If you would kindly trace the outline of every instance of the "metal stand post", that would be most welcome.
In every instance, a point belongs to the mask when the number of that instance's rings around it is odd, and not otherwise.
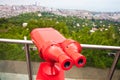
[[[108,76],[107,80],[112,80],[113,75],[115,71],[116,66],[120,57],[120,51],[116,53],[113,63]]]

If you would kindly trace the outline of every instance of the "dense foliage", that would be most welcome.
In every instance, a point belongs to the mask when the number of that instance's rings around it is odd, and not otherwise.
[[[23,39],[24,36],[27,36],[28,39],[30,39],[30,33],[32,29],[39,27],[39,28],[46,27],[52,27],[56,29],[67,38],[70,38],[76,40],[81,43],[84,44],[90,44],[107,45],[116,46],[120,46],[120,23],[107,20],[101,20],[89,19],[85,18],[83,19],[72,16],[73,17],[69,16],[66,17],[53,14],[46,12],[41,12],[43,13],[37,12],[35,13],[29,13],[21,14],[21,15],[9,18],[0,18],[0,38],[20,39]],[[84,54],[87,58],[87,66],[91,66],[103,68],[106,68],[111,66],[113,59],[113,57],[108,56],[108,53],[111,52],[115,53],[117,51],[105,50],[101,50],[87,49],[83,49],[82,54]],[[20,45],[16,44],[0,43],[0,59],[3,60],[9,59],[10,60],[25,60],[24,47],[24,45],[18,44]],[[39,57],[38,56],[37,51],[32,51],[31,49],[31,59],[34,61],[40,61]],[[23,26],[23,23],[27,23],[27,26]],[[118,68],[120,68],[120,63],[119,61]],[[33,44],[32,46],[29,47],[33,47]]]

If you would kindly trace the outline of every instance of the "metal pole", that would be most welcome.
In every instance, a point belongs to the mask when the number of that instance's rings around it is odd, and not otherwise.
[[[31,63],[30,58],[29,45],[30,44],[25,44],[25,48],[26,58],[27,68],[29,80],[32,80],[33,79],[32,74]],[[26,37],[23,38],[26,40]]]
[[[81,44],[82,48],[91,49],[100,49],[113,50],[118,50],[119,52],[120,48],[119,46],[111,46],[101,45],[97,45],[85,44]]]
[[[116,53],[112,66],[108,75],[108,76],[107,80],[112,80],[113,75],[117,64],[120,57],[120,51]]]
[[[31,64],[29,51],[29,45],[27,44],[25,44],[25,50],[26,56],[26,60],[28,72],[29,80],[32,80],[32,73]]]

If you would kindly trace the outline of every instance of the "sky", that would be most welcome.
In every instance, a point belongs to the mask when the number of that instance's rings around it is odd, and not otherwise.
[[[0,0],[0,5],[8,4],[9,5],[31,5],[36,3],[42,6],[53,8],[66,9],[72,9],[87,10],[91,11],[104,12],[120,12],[120,0]]]

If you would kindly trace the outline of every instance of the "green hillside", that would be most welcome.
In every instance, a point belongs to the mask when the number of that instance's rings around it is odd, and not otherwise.
[[[90,20],[90,19],[85,18],[83,19],[72,16],[67,16],[67,17],[56,15],[51,13],[45,12],[39,13],[41,12],[38,12],[34,13],[29,13],[21,14],[21,15],[9,18],[0,18],[0,38],[20,39],[23,39],[24,36],[27,36],[28,39],[30,39],[30,33],[32,29],[39,27],[39,28],[48,27],[52,27],[56,29],[67,38],[70,38],[76,40],[82,44],[90,44],[107,45],[116,46],[120,46],[120,23],[107,20],[95,20],[94,18]],[[87,65],[85,66],[91,66],[103,68],[106,68],[111,66],[113,59],[113,57],[108,56],[108,53],[111,52],[115,52],[117,51],[105,50],[101,50],[87,49],[83,49],[82,54],[84,54],[87,58]],[[25,56],[24,51],[22,48],[25,46],[23,45],[19,44],[14,44],[0,43],[0,59],[3,60],[25,60]],[[38,61],[42,60],[38,57],[38,55],[37,51],[30,51],[31,53],[31,57],[32,61]],[[23,23],[27,23],[28,24],[27,26],[23,26]],[[120,63],[119,61],[118,68],[120,68]]]

